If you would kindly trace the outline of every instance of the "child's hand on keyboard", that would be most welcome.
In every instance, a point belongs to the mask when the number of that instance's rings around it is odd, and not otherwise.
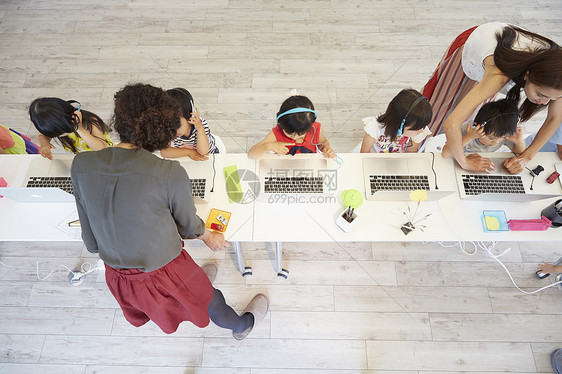
[[[330,158],[334,158],[335,157],[335,153],[332,148],[331,148],[328,146],[324,146],[322,150],[322,151],[326,156]]]
[[[288,145],[289,146],[294,146],[295,144],[296,143],[278,142],[272,142],[267,144],[270,146],[268,146],[269,150],[274,152],[274,153],[282,155],[286,155],[289,151]]]

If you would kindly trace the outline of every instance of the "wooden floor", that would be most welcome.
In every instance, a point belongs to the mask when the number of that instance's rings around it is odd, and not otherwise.
[[[271,311],[261,325],[242,343],[214,325],[200,330],[186,323],[174,335],[166,336],[151,323],[139,329],[129,325],[106,287],[103,273],[91,273],[78,288],[66,284],[67,269],[97,260],[78,243],[0,243],[0,373],[122,373],[287,374],[306,373],[361,374],[552,373],[549,356],[554,349],[562,347],[562,290],[552,288],[535,295],[524,295],[515,289],[502,267],[481,250],[473,257],[439,244],[363,243],[285,243],[285,260],[291,276],[286,280],[278,279],[273,270],[273,248],[260,243],[244,245],[246,259],[255,275],[243,279],[234,267],[233,252],[212,253],[197,243],[190,243],[190,252],[199,264],[212,260],[220,266],[216,285],[239,312],[257,291],[266,293],[271,298]],[[562,42],[562,3],[558,0],[514,0],[505,2],[434,0],[158,0],[0,0],[0,122],[34,137],[38,134],[28,119],[27,108],[32,99],[43,95],[74,99],[106,120],[111,116],[113,93],[128,82],[146,82],[168,88],[179,86],[189,89],[214,133],[221,135],[229,152],[243,152],[269,132],[280,104],[293,88],[310,97],[319,112],[319,118],[336,152],[349,152],[363,137],[361,118],[381,113],[392,96],[404,87],[422,88],[451,40],[464,29],[488,21],[501,20],[518,24]],[[538,261],[556,261],[562,254],[560,242],[552,243],[501,243],[496,252],[512,247],[502,259],[520,286],[529,291],[551,283],[553,276],[541,281],[533,274]],[[537,130],[541,116],[526,124],[526,132]]]

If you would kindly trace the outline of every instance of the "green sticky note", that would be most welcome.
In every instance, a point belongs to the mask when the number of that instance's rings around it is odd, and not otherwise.
[[[226,190],[229,197],[230,203],[239,203],[242,201],[243,197],[238,171],[237,165],[233,165],[229,166],[223,168],[226,184]]]

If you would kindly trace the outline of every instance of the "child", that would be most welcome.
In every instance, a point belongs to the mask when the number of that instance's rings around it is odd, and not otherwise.
[[[181,125],[177,132],[177,137],[170,143],[170,147],[161,150],[161,156],[169,158],[174,158],[187,156],[194,160],[205,160],[209,157],[205,155],[212,153],[218,153],[215,143],[215,140],[205,119],[200,118],[198,109],[193,106],[193,99],[190,93],[184,88],[176,88],[165,91],[180,105],[180,117]]]
[[[475,118],[473,123],[467,121],[462,124],[462,142],[465,152],[495,152],[504,145],[516,154],[522,153],[526,148],[522,130],[518,125],[520,118],[516,100],[502,99],[494,102],[490,102],[482,106]],[[447,143],[443,146],[442,157],[448,157],[452,156],[451,149]]]
[[[30,141],[32,140],[26,136],[21,134],[14,130],[0,124],[0,154],[39,154],[39,147]]]
[[[29,108],[29,114],[31,120],[40,134],[38,140],[40,148],[39,151],[42,156],[52,160],[51,148],[55,148],[51,143],[52,138],[57,138],[66,150],[76,154],[83,151],[98,150],[114,145],[108,133],[111,129],[97,115],[88,111],[83,111],[79,102],[72,100],[67,101],[57,98],[48,97],[35,99],[31,104]],[[76,108],[73,104],[77,104]]]
[[[307,97],[299,95],[293,95],[283,102],[277,115],[277,126],[270,131],[263,140],[252,147],[248,152],[248,156],[253,159],[257,158],[270,151],[281,155],[301,153],[315,153],[320,149],[327,157],[334,158],[335,154],[323,132],[320,123],[315,122],[317,116],[312,103]]]
[[[427,99],[417,91],[412,89],[403,89],[392,99],[387,108],[386,112],[376,117],[363,118],[365,134],[361,146],[360,153],[384,153],[407,152],[417,152],[420,144],[431,133],[426,126],[431,121],[432,113],[432,109]]]

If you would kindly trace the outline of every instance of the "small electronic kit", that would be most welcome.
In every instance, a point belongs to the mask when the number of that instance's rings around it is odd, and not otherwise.
[[[209,229],[220,232],[225,232],[227,228],[231,215],[231,213],[229,212],[216,209],[213,208],[209,213],[209,215],[205,225],[206,228]]]
[[[558,179],[560,175],[557,171],[555,171],[546,179],[547,183],[551,184],[555,182],[554,181]]]

